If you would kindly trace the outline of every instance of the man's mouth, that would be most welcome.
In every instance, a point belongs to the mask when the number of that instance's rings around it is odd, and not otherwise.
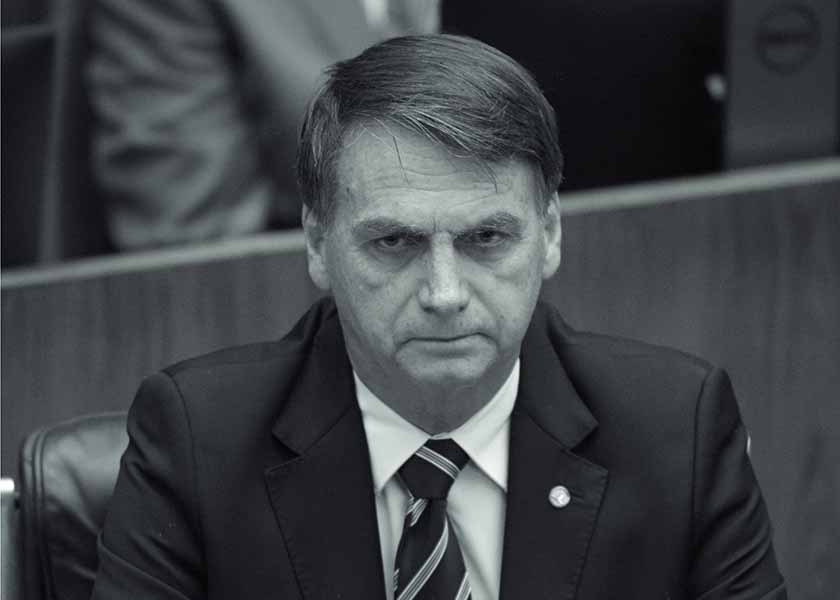
[[[466,333],[468,334],[436,336],[417,336],[413,338],[413,341],[432,343],[438,343],[442,344],[449,343],[455,343],[461,341],[466,341],[479,335],[475,333]]]

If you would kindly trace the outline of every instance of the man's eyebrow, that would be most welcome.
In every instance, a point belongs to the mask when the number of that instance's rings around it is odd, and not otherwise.
[[[352,227],[352,233],[356,236],[367,238],[372,238],[398,234],[400,235],[421,236],[429,234],[425,230],[393,219],[385,218],[374,218],[361,221]]]
[[[459,231],[453,232],[457,238],[468,238],[480,232],[490,230],[504,233],[515,238],[520,238],[525,228],[525,224],[522,218],[510,213],[502,211],[489,215],[475,223],[464,228]]]
[[[373,238],[394,235],[400,235],[412,237],[423,237],[431,235],[431,231],[393,219],[384,217],[379,217],[364,220],[352,226],[351,230],[354,235],[363,238]],[[491,214],[474,223],[451,233],[458,235],[463,235],[486,229],[504,230],[514,233],[519,232],[524,226],[523,220],[515,215],[504,210]]]
[[[492,214],[482,219],[475,225],[469,227],[468,231],[480,229],[520,230],[524,224],[522,219],[511,213],[502,211]]]

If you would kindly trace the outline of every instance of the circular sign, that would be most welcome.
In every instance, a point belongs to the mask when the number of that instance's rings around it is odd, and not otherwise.
[[[756,48],[761,61],[771,70],[785,74],[794,73],[803,67],[815,54],[820,44],[820,33],[818,20],[810,8],[801,4],[791,4],[777,7],[772,10],[760,21],[756,36]]]

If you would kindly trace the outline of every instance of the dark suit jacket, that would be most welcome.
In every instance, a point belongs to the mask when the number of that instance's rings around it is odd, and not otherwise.
[[[130,438],[100,545],[100,569],[93,598],[383,598],[384,589],[369,454],[337,314],[330,299],[317,303],[282,341],[221,351],[176,365],[144,381],[128,417]],[[571,330],[549,306],[539,305],[523,344],[520,390],[511,419],[510,468],[501,589],[503,598],[651,599],[786,598],[772,548],[768,516],[745,450],[747,438],[727,376],[704,362],[670,350]],[[559,510],[548,502],[549,489],[561,483],[571,491],[571,504]]]

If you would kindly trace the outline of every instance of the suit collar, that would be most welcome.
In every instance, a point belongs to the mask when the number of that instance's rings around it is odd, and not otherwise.
[[[516,410],[523,411],[560,444],[570,449],[575,447],[597,427],[597,421],[580,397],[560,359],[566,339],[573,332],[562,320],[554,308],[544,303],[539,303],[523,342],[522,349],[522,373]]]
[[[575,598],[580,575],[584,567],[608,478],[607,470],[574,453],[573,449],[595,430],[597,422],[578,394],[559,357],[564,353],[564,342],[570,331],[552,309],[539,305],[523,344],[520,392],[511,420],[508,490],[500,595],[502,599],[529,598]],[[550,491],[559,486],[565,487],[572,498],[568,505],[557,508],[549,500]]]
[[[330,299],[322,299],[301,319],[286,339],[299,339],[301,343],[299,352],[302,356],[299,377],[293,381],[291,390],[286,393],[287,399],[272,431],[279,440],[296,454],[303,454],[324,435],[346,412],[357,408],[353,387],[352,369],[345,350],[343,336],[335,306]]]
[[[335,306],[331,299],[321,299],[301,320],[289,334],[302,340],[301,354],[308,355],[304,358],[300,376],[289,393],[288,399],[273,429],[274,435],[294,452],[301,454],[331,427],[347,410],[356,409],[352,368],[346,353],[343,336]],[[578,394],[559,357],[567,338],[572,332],[552,306],[539,302],[523,341],[520,386],[515,410],[525,412],[559,443],[568,448],[574,448],[597,427],[597,421]],[[546,401],[547,397],[561,401]]]
[[[334,305],[329,300],[318,302],[289,335],[300,339],[302,357],[298,376],[272,432],[296,457],[265,472],[269,495],[304,597],[309,598],[334,596],[384,598],[384,579],[367,442],[354,391],[352,372]],[[571,452],[597,427],[597,421],[581,399],[560,360],[570,331],[551,308],[539,305],[523,343],[519,395],[511,418],[508,492],[501,586],[501,598],[574,598],[607,483],[607,470]],[[568,488],[572,499],[568,506],[558,510],[547,501],[550,490],[559,484]]]
[[[308,599],[334,597],[384,599],[384,580],[368,448],[360,414],[353,390],[352,375],[334,305],[325,299],[315,305],[289,336],[299,338],[302,357],[297,380],[287,395],[288,399],[272,432],[295,455],[290,460],[266,470],[265,476],[268,493],[303,596]]]

